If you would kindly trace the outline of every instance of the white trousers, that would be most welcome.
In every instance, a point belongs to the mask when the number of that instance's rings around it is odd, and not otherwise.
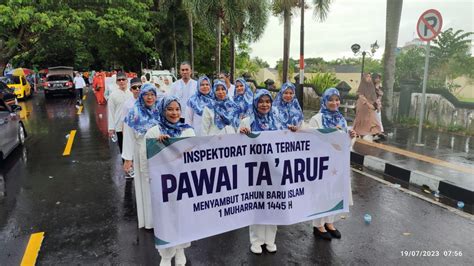
[[[250,225],[249,228],[250,237],[250,241],[252,245],[261,245],[265,244],[270,245],[274,245],[277,231],[277,226],[275,225]]]
[[[158,250],[160,255],[161,256],[163,260],[170,260],[175,256],[178,249],[183,249],[189,247],[190,247],[191,243],[186,243],[172,247],[161,249]]]
[[[373,142],[373,136],[371,135],[366,135],[361,139],[371,142]]]
[[[328,216],[320,218],[313,220],[313,226],[316,227],[324,227],[324,224],[327,223],[334,223],[334,222],[336,219],[336,215],[331,215],[329,216]]]
[[[384,131],[382,123],[382,120],[381,111],[376,111],[376,115],[377,119],[379,122],[381,130],[381,132],[385,132]]]
[[[153,229],[153,215],[152,210],[150,184],[147,178],[141,176],[141,173],[136,173],[134,180],[136,201],[137,207],[138,227],[140,228]]]

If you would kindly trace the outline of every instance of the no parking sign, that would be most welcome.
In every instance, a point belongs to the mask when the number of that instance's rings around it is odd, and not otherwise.
[[[421,40],[425,41],[429,41],[437,37],[437,35],[441,32],[442,24],[442,17],[439,11],[433,9],[429,9],[422,14],[419,19],[417,25],[417,33]]]
[[[420,39],[427,42],[426,46],[425,61],[422,92],[422,96],[420,112],[420,116],[418,130],[417,146],[425,146],[421,142],[422,132],[422,128],[425,110],[425,102],[426,88],[428,75],[430,47],[430,41],[437,37],[441,31],[442,25],[442,17],[439,11],[433,9],[429,9],[422,14],[418,20],[417,25],[417,32]]]

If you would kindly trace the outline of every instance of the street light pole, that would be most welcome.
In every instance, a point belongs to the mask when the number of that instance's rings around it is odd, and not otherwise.
[[[362,54],[362,61],[361,74],[361,78],[363,77],[364,71],[364,67],[365,61],[366,51],[363,51]]]
[[[371,48],[369,52],[365,51],[365,50],[361,52],[362,56],[362,61],[361,74],[361,78],[362,78],[364,73],[365,57],[367,54],[367,53],[371,56],[373,56],[378,48],[379,48],[379,44],[378,46],[377,41],[374,42],[374,43],[370,45],[370,49]],[[352,52],[353,50],[354,55],[358,55],[361,47],[359,44],[353,44],[351,47]]]

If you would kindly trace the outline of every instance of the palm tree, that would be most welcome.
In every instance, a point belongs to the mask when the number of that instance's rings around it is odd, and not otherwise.
[[[303,102],[304,102],[303,84],[305,79],[304,76],[304,11],[306,7],[304,0],[300,0],[300,13],[301,18],[300,33],[300,73],[299,78],[300,86],[297,87],[296,94],[297,98],[300,104],[301,108],[304,108]],[[313,0],[314,7],[314,15],[321,21],[325,20],[329,12],[329,8],[332,0]]]
[[[234,81],[235,65],[235,42],[236,38],[239,40],[256,41],[263,33],[268,20],[268,5],[267,1],[255,0],[248,0],[244,1],[236,1],[239,3],[234,8],[235,16],[224,16],[224,33],[229,36],[230,44],[230,79]]]
[[[395,50],[397,46],[399,29],[401,17],[402,8],[403,4],[403,0],[394,1],[392,0],[387,0],[386,15],[386,27],[385,50],[383,59],[384,65],[384,73],[383,86],[385,90],[384,96],[386,104],[385,105],[385,113],[390,122],[393,118],[392,104],[393,94],[393,87],[395,80]]]
[[[195,16],[195,12],[196,8],[195,8],[193,0],[182,0],[182,4],[186,13],[188,17],[189,27],[189,34],[190,42],[189,46],[191,70],[192,69],[194,73],[194,36],[193,29],[194,31],[193,17]],[[191,76],[193,76],[193,73],[191,73]]]
[[[216,35],[216,50],[215,54],[216,70],[218,74],[221,68],[220,64],[221,48],[222,24],[224,14],[233,14],[233,7],[229,1],[225,0],[194,0],[193,5],[196,13],[201,15],[200,20],[202,22],[206,25],[208,29],[216,29],[215,33]]]
[[[282,82],[288,81],[289,50],[290,46],[291,26],[291,20],[292,12],[298,10],[295,8],[303,6],[306,8],[304,1],[298,0],[272,0],[272,10],[274,15],[280,16],[283,18],[284,26],[284,42],[283,65],[283,78]],[[314,8],[314,15],[321,21],[325,20],[329,11],[329,7],[332,1],[333,0],[313,0]]]
[[[461,30],[454,31],[451,27],[441,33],[433,42],[434,46],[431,47],[431,55],[433,59],[433,71],[439,79],[445,82],[449,79],[453,79],[464,74],[470,74],[470,69],[465,67],[468,65],[467,61],[471,60],[470,51],[471,40],[468,38],[474,33]]]
[[[221,72],[221,41],[223,29],[225,34],[229,36],[231,43],[231,68],[235,69],[235,42],[235,38],[246,38],[253,41],[262,35],[267,21],[267,16],[266,12],[267,6],[267,1],[251,0],[193,0],[195,8],[197,14],[207,14],[207,16],[201,16],[202,22],[206,24],[210,30],[216,28],[216,52],[215,56],[217,73]]]
[[[272,0],[272,10],[274,15],[280,16],[283,18],[284,26],[284,40],[283,63],[283,69],[282,82],[286,82],[288,79],[289,50],[290,46],[291,26],[291,20],[292,12],[299,4],[300,0]]]

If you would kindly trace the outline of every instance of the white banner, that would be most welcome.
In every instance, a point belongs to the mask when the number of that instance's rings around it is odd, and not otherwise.
[[[253,224],[287,225],[348,211],[349,190],[350,140],[347,133],[331,130],[296,131],[272,131],[249,135],[239,134],[172,139],[165,145],[153,140],[147,140],[147,152],[151,182],[155,243],[158,248],[165,248],[211,236]]]

